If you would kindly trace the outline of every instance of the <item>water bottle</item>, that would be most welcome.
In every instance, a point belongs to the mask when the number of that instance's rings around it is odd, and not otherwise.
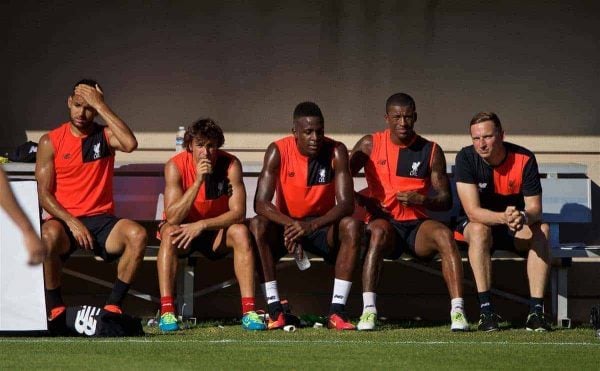
[[[298,244],[297,244],[295,249],[294,252],[294,258],[299,269],[299,270],[303,271],[309,268],[310,268],[311,264],[306,253],[303,253],[302,245]]]
[[[184,126],[179,126],[176,134],[175,147],[175,151],[178,152],[182,151],[184,142],[185,128]]]

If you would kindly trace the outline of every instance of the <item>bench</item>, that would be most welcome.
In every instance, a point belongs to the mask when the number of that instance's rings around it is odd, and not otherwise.
[[[568,270],[573,258],[600,257],[600,247],[576,243],[560,244],[560,225],[564,223],[588,223],[592,222],[591,209],[591,181],[586,176],[587,166],[576,164],[541,164],[544,215],[543,220],[550,224],[552,255],[555,261],[551,271],[551,283],[552,313],[558,324],[565,327],[570,327],[570,320],[568,316]],[[163,205],[161,192],[164,188],[164,179],[162,175],[162,164],[134,164],[119,166],[115,172],[115,197],[118,215],[142,221],[153,235],[153,226],[161,218]],[[189,258],[181,261],[178,278],[178,296],[183,316],[193,316],[193,298],[236,284],[235,277],[197,292],[193,289],[197,255]],[[253,201],[258,175],[261,169],[261,163],[244,163],[244,179],[247,190],[247,216],[253,216]],[[6,164],[4,166],[10,177],[31,178],[33,173],[33,164]],[[452,211],[445,213],[433,213],[432,217],[451,224],[458,214],[460,207],[452,181],[454,204]],[[65,273],[111,288],[113,283],[100,280],[85,274],[67,270]],[[157,242],[150,240],[145,260],[155,260],[158,248]],[[441,274],[412,261],[409,257],[404,257],[401,262],[412,267],[436,274]],[[522,259],[520,256],[502,251],[497,251],[492,259]],[[142,299],[158,303],[158,298],[133,290],[131,294]],[[360,176],[355,179],[355,189],[359,190],[366,186],[365,178]],[[522,302],[526,300],[494,289],[494,293]],[[85,253],[78,253],[73,256],[91,256]],[[283,258],[291,265],[291,257]],[[452,175],[452,166],[448,166],[448,172]]]
[[[591,181],[585,176],[587,167],[577,164],[540,165],[541,179],[543,190],[543,220],[550,225],[552,256],[555,261],[552,266],[550,280],[553,317],[561,327],[570,327],[570,320],[568,316],[568,270],[574,257],[600,257],[600,246],[587,246],[582,243],[560,244],[560,223],[591,223]],[[193,298],[230,286],[236,282],[234,278],[212,286],[197,292],[194,291],[194,279],[197,256],[193,255],[189,261],[180,263],[178,283],[178,297],[181,298],[182,316],[193,316]],[[252,205],[261,164],[244,164],[244,179],[248,193],[247,200],[247,216],[254,215]],[[451,225],[459,214],[460,206],[453,181],[452,186],[454,200],[452,210],[445,213],[433,213],[432,217]],[[412,261],[411,257],[407,255],[400,259],[401,263],[426,272],[441,276],[441,272]],[[523,260],[522,256],[507,251],[497,250],[493,255],[493,260]],[[493,288],[492,293],[523,303],[528,303],[527,299]],[[363,175],[355,178],[355,189],[359,190],[367,186]],[[293,264],[293,258],[289,256],[282,259],[285,264]],[[320,262],[324,259],[311,257],[311,261]],[[448,172],[452,174],[453,167],[448,165]],[[474,282],[467,282],[473,286]]]

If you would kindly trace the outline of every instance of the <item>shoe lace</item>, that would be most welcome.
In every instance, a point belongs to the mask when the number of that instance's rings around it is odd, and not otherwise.
[[[249,311],[251,312],[247,312],[245,316],[249,321],[254,322],[262,322],[260,316],[254,311]]]
[[[161,317],[161,321],[166,324],[168,324],[177,323],[177,319],[173,313],[169,312],[162,314]]]
[[[367,313],[363,313],[360,318],[360,321],[368,322],[375,321],[376,319],[376,314],[372,312],[365,312]]]
[[[466,321],[466,319],[463,312],[459,311],[456,311],[452,313],[452,321],[457,321],[461,322]]]
[[[482,323],[483,321],[490,320],[496,320],[496,322],[500,322],[502,321],[502,317],[495,313],[488,314],[482,313],[480,316],[480,322],[478,323]]]

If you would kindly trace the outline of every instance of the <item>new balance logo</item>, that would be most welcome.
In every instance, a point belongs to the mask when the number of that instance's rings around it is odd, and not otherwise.
[[[295,172],[288,172],[288,176],[290,177],[294,177],[295,176]]]
[[[71,158],[71,154],[69,153],[67,153],[63,155],[63,159],[67,160]]]
[[[95,334],[97,322],[94,316],[98,315],[101,309],[97,307],[87,306],[83,306],[82,309],[77,312],[75,323],[75,328],[78,333],[83,334],[90,336]]]
[[[486,188],[487,188],[487,183],[478,183],[478,187],[480,191],[481,191]]]
[[[344,295],[335,294],[333,297],[335,299],[344,299]]]

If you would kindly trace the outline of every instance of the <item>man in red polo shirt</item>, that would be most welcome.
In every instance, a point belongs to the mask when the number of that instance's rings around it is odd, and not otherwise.
[[[111,109],[104,100],[104,95],[97,82],[92,80],[82,80],[76,83],[67,101],[71,119],[41,137],[37,153],[36,174],[40,204],[51,215],[42,225],[42,240],[50,253],[44,264],[47,309],[51,312],[48,319],[54,319],[64,312],[65,308],[60,291],[62,265],[72,252],[78,249],[90,250],[107,262],[120,258],[117,270],[117,279],[103,309],[121,314],[121,305],[138,268],[142,262],[146,245],[146,231],[142,226],[130,220],[117,218],[114,214],[112,183],[115,151],[131,152],[137,148],[137,141],[132,131]],[[106,127],[93,121],[97,114],[103,119]]]

